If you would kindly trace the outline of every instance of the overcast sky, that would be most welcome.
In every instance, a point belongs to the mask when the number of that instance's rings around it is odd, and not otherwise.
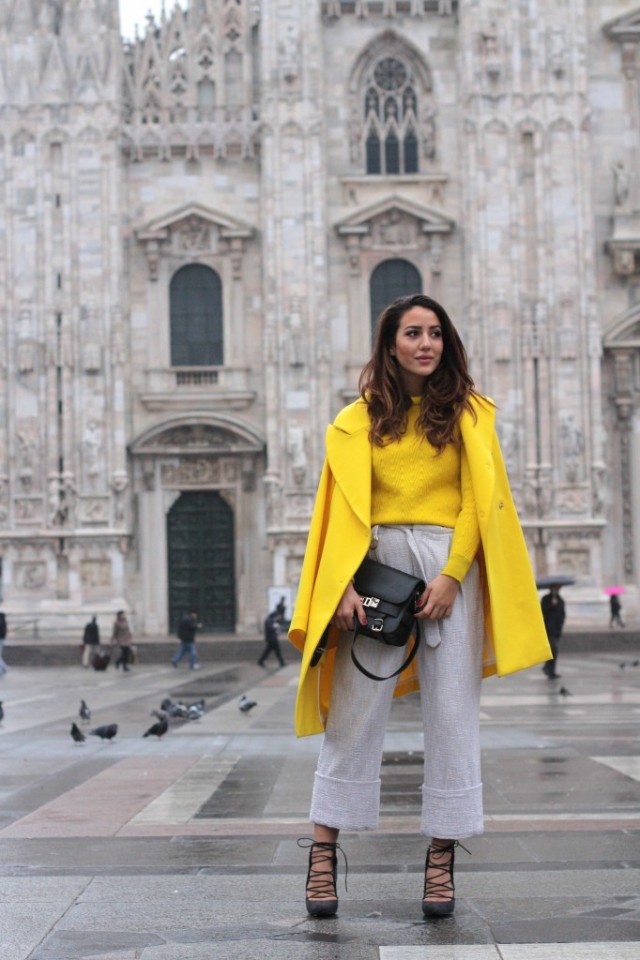
[[[146,24],[145,16],[150,9],[158,19],[162,5],[161,0],[119,0],[122,35],[128,39],[133,37],[136,22],[142,35]],[[167,0],[165,5],[168,12],[173,7],[175,0]],[[186,6],[186,0],[181,0],[182,5]]]

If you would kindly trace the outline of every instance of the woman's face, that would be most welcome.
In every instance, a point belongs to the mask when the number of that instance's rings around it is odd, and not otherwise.
[[[421,306],[414,306],[402,315],[396,335],[395,342],[390,352],[396,358],[404,387],[409,395],[417,396],[422,393],[425,378],[431,375],[440,364],[443,352],[442,328],[440,321],[434,312]]]

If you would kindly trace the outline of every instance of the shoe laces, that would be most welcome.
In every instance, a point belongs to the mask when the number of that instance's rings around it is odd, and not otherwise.
[[[459,846],[471,855],[470,851],[459,841],[455,840],[450,843],[441,845],[430,845],[427,851],[425,867],[425,881],[423,899],[449,897],[453,895],[455,888],[453,874],[455,848]],[[432,853],[450,854],[450,858],[444,863],[436,863],[431,859]],[[428,876],[429,871],[439,871],[433,876]]]
[[[297,840],[297,845],[303,849],[310,849],[309,868],[307,878],[307,898],[313,899],[316,894],[332,894],[336,897],[336,878],[337,856],[338,851],[342,854],[345,866],[345,891],[348,891],[347,881],[348,873],[348,862],[345,852],[337,842],[330,842],[316,841],[310,837],[302,837]],[[324,862],[330,864],[330,869],[324,870],[310,869]],[[309,898],[309,894],[315,895]]]

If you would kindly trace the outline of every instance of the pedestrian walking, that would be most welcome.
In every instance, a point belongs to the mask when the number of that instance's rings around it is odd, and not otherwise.
[[[111,643],[114,646],[119,646],[120,650],[119,656],[115,662],[116,669],[122,666],[123,672],[128,672],[132,656],[132,635],[128,621],[124,611],[120,610],[116,615],[112,630]]]
[[[621,627],[625,626],[621,616],[622,605],[618,595],[612,594],[610,597],[610,621],[609,628],[613,629],[614,623]]]
[[[549,592],[542,597],[541,604],[542,613],[549,643],[551,650],[551,657],[543,666],[543,671],[550,680],[561,678],[556,669],[560,640],[566,615],[564,601],[560,594],[560,586],[555,584],[550,587]]]
[[[0,678],[6,674],[8,669],[3,657],[3,650],[4,644],[7,634],[7,621],[4,612],[0,611]]]
[[[186,613],[179,624],[178,633],[178,637],[180,640],[180,646],[178,650],[171,660],[172,665],[177,668],[178,664],[186,654],[189,656],[189,661],[190,669],[195,670],[199,669],[198,659],[196,649],[196,634],[201,625],[198,621],[197,612],[192,610]]]
[[[481,675],[507,674],[545,661],[549,652],[528,553],[513,502],[495,428],[495,405],[475,390],[461,340],[444,308],[427,296],[415,295],[393,301],[379,317],[372,356],[360,376],[360,398],[342,410],[327,433],[325,465],[320,479],[289,637],[303,655],[296,704],[296,731],[299,736],[325,732],[313,786],[310,817],[314,835],[299,842],[310,846],[305,905],[312,916],[332,916],[337,910],[336,872],[339,831],[375,829],[379,816],[380,774],[384,732],[393,696],[421,690],[424,742],[421,833],[431,838],[426,857],[422,909],[425,916],[449,915],[454,909],[454,851],[460,841],[484,831],[479,736],[479,704]],[[354,617],[366,624],[364,598],[368,609],[376,598],[359,596],[352,581],[365,556],[422,579],[427,584],[416,606],[420,639],[417,655],[397,678],[374,682],[357,669],[351,658]],[[407,650],[363,637],[357,655],[368,672],[386,677],[403,666]]]
[[[96,616],[94,615],[91,620],[85,626],[83,634],[82,655],[82,666],[87,669],[90,665],[92,657],[100,643],[100,634]]]
[[[274,653],[281,667],[286,666],[285,661],[282,655],[279,639],[279,629],[282,622],[282,615],[277,607],[273,611],[269,613],[264,622],[264,631],[265,647],[260,657],[257,662],[259,666],[265,667],[265,662],[272,653]]]

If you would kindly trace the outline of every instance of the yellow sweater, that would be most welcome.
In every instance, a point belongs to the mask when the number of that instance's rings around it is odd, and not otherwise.
[[[480,537],[468,463],[462,446],[449,444],[440,455],[426,438],[417,433],[415,427],[420,409],[420,398],[412,398],[412,405],[408,412],[407,430],[399,442],[391,442],[381,447],[374,445],[372,451],[372,524],[432,524],[452,528],[454,532],[448,561],[441,572],[462,582],[478,550]]]

